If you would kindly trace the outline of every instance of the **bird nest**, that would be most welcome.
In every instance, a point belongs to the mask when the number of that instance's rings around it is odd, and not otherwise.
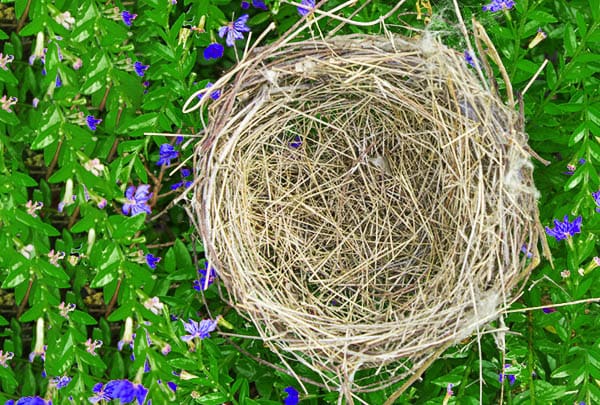
[[[443,348],[465,338],[496,317],[511,301],[511,290],[528,275],[537,257],[537,242],[540,234],[531,166],[518,114],[482,86],[462,55],[432,39],[419,41],[398,37],[349,36],[287,44],[249,54],[231,75],[217,83],[223,94],[210,105],[206,136],[197,148],[199,178],[193,203],[208,258],[228,292],[226,299],[253,322],[265,343],[285,361],[294,358],[320,374],[329,388],[345,385],[355,392],[385,385],[387,381],[362,385],[354,376],[358,369],[386,366],[394,381],[412,373]],[[533,260],[521,252],[524,245],[534,253]]]

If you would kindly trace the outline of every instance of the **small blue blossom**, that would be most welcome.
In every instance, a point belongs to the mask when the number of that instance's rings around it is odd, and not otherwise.
[[[600,213],[600,191],[596,191],[598,192],[594,192],[591,194],[594,200],[594,201],[598,207],[596,208],[596,212]]]
[[[183,322],[185,330],[190,334],[181,337],[182,340],[188,342],[195,338],[204,339],[210,337],[210,333],[216,329],[217,324],[217,320],[203,320],[199,323],[195,321],[190,319],[187,323]]]
[[[505,373],[500,373],[499,376],[499,381],[501,384],[504,380],[504,378],[507,378],[511,387],[516,381],[516,376],[511,374],[505,375]],[[512,366],[509,364],[505,364],[504,367],[506,369],[510,368]]]
[[[102,401],[118,400],[122,403],[127,403],[131,402],[136,398],[139,405],[143,404],[146,398],[148,390],[140,384],[135,384],[127,380],[111,380],[103,387],[103,383],[98,383],[93,387],[93,391],[96,395],[87,399],[92,403],[96,403]]]
[[[102,121],[102,119],[97,119],[93,116],[92,115],[88,115],[86,118],[86,123],[90,130],[94,131],[97,129],[97,125],[101,123]]]
[[[301,4],[307,7],[297,7],[298,12],[301,16],[305,16],[314,9],[315,5],[315,0],[301,0]]]
[[[178,136],[177,135],[176,140],[175,144],[177,145],[179,145],[183,142],[184,138],[183,136]]]
[[[147,265],[152,269],[156,269],[157,265],[158,261],[159,263],[161,259],[160,257],[156,257],[150,253],[149,253],[145,256]]]
[[[252,6],[255,8],[263,10],[268,10],[268,8],[264,2],[264,0],[252,0]],[[249,8],[250,7],[250,3],[245,0],[241,2],[241,8],[245,10]]]
[[[527,244],[523,244],[521,248],[521,252],[526,255],[527,258],[531,258],[533,257],[533,253],[529,251]]]
[[[219,36],[223,39],[226,35],[226,41],[227,46],[231,47],[235,45],[235,40],[240,40],[244,38],[243,33],[251,31],[247,24],[249,16],[248,14],[244,14],[234,21],[225,26],[222,26],[218,31]]]
[[[127,198],[127,202],[123,205],[122,210],[123,214],[128,215],[134,216],[144,212],[151,215],[151,209],[147,202],[152,197],[152,193],[150,193],[150,186],[144,184],[137,187],[133,186],[128,187],[125,193],[125,197]]]
[[[176,392],[177,388],[177,384],[173,382],[167,382],[167,386],[173,391]]]
[[[69,384],[72,379],[71,377],[67,376],[64,376],[60,377],[54,377],[51,382],[55,384],[57,389],[61,389],[65,387]]]
[[[189,176],[191,174],[191,170],[187,168],[182,168],[181,170],[181,174],[184,178]]]
[[[482,8],[483,11],[496,12],[503,10],[509,10],[513,8],[515,4],[516,3],[512,0],[492,0],[491,4],[484,5]]]
[[[586,163],[586,159],[584,158],[580,158],[578,162],[579,162],[580,165],[582,165]]]
[[[290,142],[289,145],[291,148],[295,149],[299,148],[302,144],[302,140],[300,136],[298,135],[296,135],[293,140],[293,141]]]
[[[569,222],[568,215],[565,215],[564,220],[561,222],[555,218],[554,223],[554,228],[545,227],[546,233],[550,236],[554,237],[558,241],[560,241],[581,232],[582,216],[577,217],[573,222]]]
[[[130,12],[126,10],[124,10],[123,12],[122,10],[121,16],[123,21],[126,26],[131,26],[133,21],[137,16],[137,14],[133,14]]]
[[[57,74],[55,81],[55,87],[57,87],[57,88],[62,86],[62,81],[59,74]]]
[[[52,401],[50,400],[47,401],[40,397],[36,396],[34,397],[23,397],[19,399],[15,402],[14,400],[10,400],[6,402],[5,401],[5,405],[52,405]]]
[[[179,152],[174,149],[173,145],[166,143],[160,146],[159,155],[160,155],[159,159],[157,163],[158,166],[162,166],[169,167],[171,162],[171,160],[175,159],[179,156]]]
[[[555,310],[557,309],[550,307],[545,307],[547,308],[543,308],[542,310],[545,314],[549,314],[557,311]]]
[[[211,99],[216,100],[221,96],[221,91],[220,89],[212,92],[210,94]],[[212,82],[208,82],[205,87],[205,88],[209,88],[213,87],[214,84]]]
[[[287,394],[286,398],[284,398],[284,402],[282,403],[285,405],[297,405],[299,402],[299,393],[294,387],[290,386],[284,389],[284,390]]]
[[[143,77],[145,72],[149,67],[149,65],[143,65],[140,61],[136,61],[133,66],[135,71],[138,76]]]
[[[476,67],[475,59],[471,53],[467,50],[465,50],[464,53],[464,58],[467,63],[474,68]]]
[[[211,43],[203,52],[204,59],[207,60],[214,59],[218,59],[222,57],[224,52],[224,48],[222,44],[218,43]]]
[[[200,291],[204,291],[213,283],[216,276],[216,272],[214,268],[207,263],[209,262],[205,262],[205,268],[197,271],[200,276],[200,280],[194,280],[193,285],[193,289]]]

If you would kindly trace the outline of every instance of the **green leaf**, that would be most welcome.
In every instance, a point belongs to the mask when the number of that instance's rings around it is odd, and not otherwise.
[[[23,283],[29,279],[29,270],[26,266],[22,265],[17,267],[10,270],[7,276],[2,284],[2,289],[10,289],[15,287]]]
[[[566,52],[566,56],[573,56],[577,47],[577,42],[576,35],[573,28],[571,24],[566,24],[564,34],[564,43]]]
[[[176,256],[178,268],[182,270],[188,270],[193,267],[191,257],[186,247],[181,240],[177,239],[173,247]]]
[[[119,262],[112,262],[112,263],[100,269],[100,270],[96,275],[90,284],[90,288],[97,288],[102,287],[110,283],[116,279],[118,275],[116,271],[119,266]]]
[[[150,113],[139,116],[128,123],[120,126],[117,130],[117,134],[124,134],[128,133],[130,137],[131,136],[140,135],[142,133],[132,134],[137,131],[141,131],[155,127],[158,121],[159,113]]]
[[[229,396],[221,393],[210,393],[199,398],[195,400],[204,405],[220,405],[229,401],[230,400]]]
[[[97,322],[95,318],[94,318],[86,312],[81,311],[77,310],[75,310],[69,314],[70,318],[73,322],[85,325],[93,325],[97,324]]]
[[[14,210],[14,218],[18,221],[34,229],[39,231],[43,234],[47,236],[58,236],[61,234],[54,227],[49,224],[42,222],[39,217],[33,217],[25,212],[18,210]]]

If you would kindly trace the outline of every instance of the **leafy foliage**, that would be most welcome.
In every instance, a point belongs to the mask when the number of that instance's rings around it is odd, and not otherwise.
[[[58,403],[86,403],[88,398],[109,393],[117,385],[130,396],[145,387],[154,403],[255,404],[281,403],[288,385],[301,389],[293,378],[265,363],[281,363],[257,341],[227,335],[256,335],[253,327],[220,300],[218,278],[209,286],[202,246],[188,222],[182,205],[170,203],[185,191],[194,173],[188,158],[206,112],[182,114],[184,100],[214,81],[238,61],[249,34],[237,26],[241,38],[228,47],[218,30],[245,15],[254,39],[273,21],[277,27],[265,40],[274,41],[301,18],[294,4],[266,0],[267,11],[253,3],[224,0],[141,0],[137,2],[86,0],[27,1],[15,0],[0,3],[0,247],[0,401],[36,395]],[[535,168],[543,224],[551,227],[553,219],[582,217],[581,231],[564,241],[550,240],[554,261],[540,265],[506,318],[505,353],[498,349],[497,334],[486,334],[450,349],[396,403],[486,403],[600,403],[600,326],[598,305],[589,299],[600,296],[597,242],[600,180],[596,168],[600,159],[600,5],[597,0],[516,1],[513,8],[488,13],[474,0],[460,3],[466,22],[473,14],[486,28],[502,58],[514,88],[523,90],[545,61],[549,61],[524,95],[526,127],[532,148],[552,164]],[[428,1],[407,2],[389,21],[393,31],[398,20],[420,28],[429,17],[433,27],[447,33],[446,41],[463,53],[465,46],[452,17],[432,17]],[[378,0],[340,10],[341,15],[358,21],[372,21],[392,10],[389,2]],[[184,321],[217,320],[220,332],[185,342]],[[307,392],[299,391],[303,403],[336,403],[338,395],[307,384]],[[398,387],[398,383],[382,392],[363,394],[367,403],[383,403]],[[381,26],[344,26],[337,33],[381,32]],[[335,19],[326,19],[318,26],[322,33],[337,29]],[[294,365],[299,376],[313,378],[303,365]],[[443,2],[432,9],[437,15],[453,6]],[[343,2],[331,0],[325,6],[332,10]],[[525,308],[554,305],[554,311]],[[506,85],[499,79],[501,93]]]

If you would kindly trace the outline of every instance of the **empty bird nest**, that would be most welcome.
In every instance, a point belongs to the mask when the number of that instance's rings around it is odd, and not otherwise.
[[[217,102],[206,95],[196,107],[210,102],[206,134],[196,150],[198,175],[193,204],[208,258],[229,294],[224,297],[255,324],[264,342],[285,361],[294,358],[318,373],[327,387],[357,392],[375,389],[412,374],[442,348],[467,337],[497,316],[511,301],[511,290],[528,275],[538,257],[537,243],[540,234],[531,166],[518,114],[485,88],[460,54],[429,38],[425,40],[360,35],[285,44],[252,52],[241,61],[235,70],[215,85],[223,91]],[[358,369],[386,367],[388,379],[363,384],[355,375]],[[521,252],[524,246],[534,255]]]

